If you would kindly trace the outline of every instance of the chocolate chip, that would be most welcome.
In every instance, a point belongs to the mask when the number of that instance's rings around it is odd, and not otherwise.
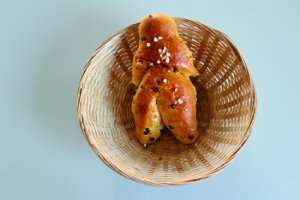
[[[155,139],[154,137],[150,137],[150,141],[152,142],[156,140]]]
[[[158,92],[160,90],[156,87],[154,87],[152,88],[153,92]]]
[[[169,129],[174,129],[174,127],[170,125],[169,124]]]
[[[150,133],[150,129],[148,128],[146,128],[144,132],[144,135],[148,135]]]
[[[194,138],[194,135],[190,135],[189,138],[191,140],[195,139]]]
[[[130,90],[130,93],[132,96],[136,94],[136,90],[132,90],[131,92]]]
[[[172,103],[171,106],[172,109],[176,109],[176,104]]]
[[[179,71],[177,70],[179,69],[175,68],[172,70],[176,73]]]
[[[146,37],[144,35],[142,38],[141,36],[141,41],[146,41]]]

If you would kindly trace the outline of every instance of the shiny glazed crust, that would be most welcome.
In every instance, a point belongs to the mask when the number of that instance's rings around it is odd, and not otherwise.
[[[194,66],[191,53],[183,40],[179,37],[177,27],[173,19],[164,15],[150,15],[141,22],[139,29],[139,33],[140,37],[139,48],[133,59],[132,74],[132,81],[138,88],[132,103],[132,111],[134,116],[136,128],[136,135],[139,141],[143,144],[150,144],[156,141],[160,135],[160,131],[165,125],[176,137],[179,141],[185,144],[189,144],[195,141],[197,137],[196,102],[196,91],[189,78],[191,76],[197,76],[198,73]]]

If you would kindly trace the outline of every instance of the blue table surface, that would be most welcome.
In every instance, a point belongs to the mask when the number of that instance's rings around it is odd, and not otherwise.
[[[1,113],[0,140],[0,199],[4,200],[101,199],[141,199],[145,200],[160,199],[250,199],[300,199],[300,134],[299,130],[300,120],[299,92],[300,80],[300,0],[295,0],[211,1],[173,0],[155,1],[151,0],[103,1],[99,0],[33,1],[0,0],[0,80],[1,88],[0,109]],[[101,42],[115,32],[139,20],[150,13],[165,13],[169,15],[188,18],[204,23],[225,33],[234,41],[247,63],[256,85],[258,97],[258,110],[254,129],[250,138],[234,162],[220,173],[206,180],[194,184],[176,187],[154,187],[136,183],[121,176],[103,164],[93,152],[81,133],[76,114],[76,99],[78,82],[83,68],[89,57]]]

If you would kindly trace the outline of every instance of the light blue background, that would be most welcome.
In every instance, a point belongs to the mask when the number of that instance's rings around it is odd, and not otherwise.
[[[238,1],[155,0],[117,1],[84,0],[72,1],[26,1],[0,0],[0,83],[1,87],[0,110],[0,199],[5,200],[96,199],[152,200],[157,199],[228,199],[232,200],[247,199],[300,199],[300,134],[299,130],[300,120],[300,97],[299,93],[300,79],[300,0]],[[76,92],[81,72],[89,57],[101,42],[115,32],[133,23],[137,22],[146,15],[161,12],[174,16],[179,16],[199,21],[218,29],[231,37],[245,58],[256,85],[258,96],[258,111],[255,125],[252,135],[234,162],[222,172],[204,181],[187,186],[160,188],[143,185],[124,178],[104,165],[93,152],[81,133],[76,115]]]

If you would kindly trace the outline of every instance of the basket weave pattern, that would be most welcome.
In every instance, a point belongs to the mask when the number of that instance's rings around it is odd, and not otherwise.
[[[196,22],[181,18],[175,18],[181,37],[185,40],[195,59],[194,63],[201,76],[192,79],[197,91],[197,117],[199,126],[198,130],[199,134],[198,140],[193,144],[188,146],[180,144],[168,130],[164,129],[161,137],[157,142],[144,148],[135,138],[135,128],[133,116],[131,110],[132,93],[135,89],[131,82],[131,68],[133,56],[138,47],[138,24],[132,25],[122,30],[105,41],[95,52],[85,67],[80,82],[78,93],[78,115],[83,133],[97,155],[110,167],[124,176],[137,181],[154,185],[175,185],[188,183],[209,177],[227,165],[236,155],[249,136],[253,125],[256,108],[256,95],[254,86],[245,63],[235,47],[225,35],[218,31]]]

